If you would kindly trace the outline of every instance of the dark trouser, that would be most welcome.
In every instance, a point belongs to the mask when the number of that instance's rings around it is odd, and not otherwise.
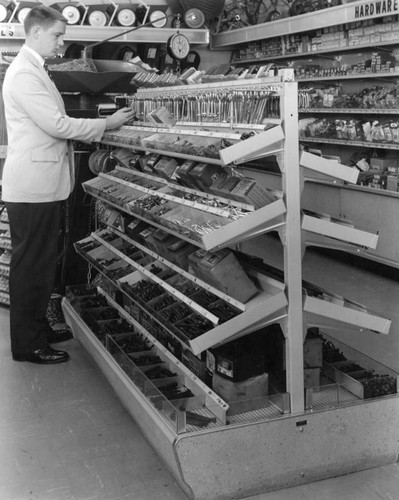
[[[47,307],[53,291],[56,271],[58,243],[60,224],[60,210],[61,202],[35,203],[13,203],[5,202],[9,218],[12,246],[12,253],[9,282],[10,298],[10,320],[11,350],[13,354],[22,355],[47,346],[48,325],[46,317]]]

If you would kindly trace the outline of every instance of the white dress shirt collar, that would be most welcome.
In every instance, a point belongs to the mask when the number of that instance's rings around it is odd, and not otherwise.
[[[24,44],[23,47],[27,50],[38,60],[41,65],[42,66],[43,66],[45,62],[44,58],[33,49],[28,46],[29,45]]]

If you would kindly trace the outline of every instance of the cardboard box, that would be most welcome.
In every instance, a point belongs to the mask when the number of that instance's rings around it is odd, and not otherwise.
[[[311,338],[305,340],[304,345],[304,366],[307,368],[318,368],[322,367],[323,361],[322,353],[323,343],[321,338]]]
[[[307,388],[319,389],[320,387],[320,368],[305,368],[304,371],[304,387]]]
[[[268,380],[269,378],[267,373],[262,374],[240,382],[236,382],[226,379],[215,373],[212,378],[212,388],[218,395],[230,405],[228,412],[231,415],[257,409],[268,406]]]
[[[197,263],[199,276],[207,282],[228,295],[243,303],[247,302],[251,298],[257,293],[257,288],[248,276],[235,256],[231,251],[225,249],[218,252],[207,252],[203,258]]]
[[[398,168],[399,166],[399,159],[395,158],[377,158],[371,157],[370,160],[370,166],[372,170],[374,170],[378,171],[382,173],[388,170],[389,167],[393,167]]]

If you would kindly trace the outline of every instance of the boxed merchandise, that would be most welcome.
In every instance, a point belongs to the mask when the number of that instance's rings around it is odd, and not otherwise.
[[[147,227],[147,228],[140,232],[139,235],[140,239],[144,246],[145,246],[149,249],[155,252],[157,252],[157,248],[154,241],[154,234],[156,230],[156,228],[151,227]]]
[[[167,246],[171,242],[175,241],[176,237],[160,229],[158,229],[152,233],[153,240],[153,244],[156,249],[157,253],[169,260],[170,258]]]
[[[199,265],[199,264],[203,258],[204,258],[207,253],[206,251],[202,249],[198,249],[198,250],[194,252],[189,255],[189,272],[199,278],[203,280],[205,280],[205,274],[202,274],[202,270]]]
[[[254,296],[257,292],[257,288],[245,272],[232,251],[225,249],[217,252],[206,252],[202,259],[195,263],[193,267],[193,272],[199,277],[205,280],[205,281],[226,294],[244,303]],[[190,264],[192,262],[190,257]]]
[[[264,206],[274,201],[274,199],[268,190],[259,185],[255,180],[249,177],[243,177],[235,186],[230,192],[230,196],[237,201],[248,204],[253,205],[256,209]]]
[[[175,172],[175,176],[178,182],[182,185],[186,187],[198,190],[198,185],[193,181],[189,175],[189,173],[198,163],[192,160],[188,160],[179,166],[178,166]]]
[[[212,184],[209,188],[211,192],[218,196],[229,198],[231,198],[230,193],[232,189],[236,186],[240,179],[240,177],[234,176],[229,176],[218,176],[214,178],[214,182]]]
[[[323,362],[322,355],[323,342],[321,338],[307,338],[304,343],[304,366],[307,368],[318,368],[322,367]]]
[[[304,387],[307,388],[311,388],[315,390],[318,390],[320,386],[320,373],[321,369],[316,367],[312,368],[304,368]]]
[[[220,175],[224,173],[224,169],[218,165],[204,163],[200,163],[195,166],[189,171],[188,175],[193,182],[203,191],[208,192],[211,190],[209,189],[213,182],[213,177],[216,175]]]
[[[388,174],[387,176],[386,185],[386,189],[392,191],[398,191],[398,176],[396,175],[392,175]]]
[[[262,333],[256,332],[253,333],[228,343],[222,346],[207,351],[207,366],[208,370],[234,382],[240,382],[265,373],[266,369],[266,357],[264,346],[264,337]]]
[[[156,163],[160,160],[161,156],[160,154],[148,154],[150,155],[141,156],[139,159],[139,164],[142,172],[150,173],[154,173]]]
[[[173,125],[173,119],[171,114],[167,108],[163,106],[161,106],[148,113],[147,116],[148,121],[149,121],[158,125],[162,125],[161,124],[169,126]]]
[[[178,162],[173,158],[164,156],[155,164],[154,169],[156,173],[168,180],[172,179],[174,177],[174,173],[176,169],[178,166]]]
[[[195,247],[189,243],[175,237],[173,240],[168,242],[167,245],[168,254],[171,261],[183,269],[188,270],[188,265],[189,256],[195,251]]]
[[[385,158],[371,157],[370,160],[370,167],[372,170],[376,170],[382,173],[388,171],[389,167],[393,167],[397,169],[399,166],[399,160],[396,158]]]
[[[240,382],[234,382],[214,373],[212,379],[212,388],[220,397],[230,405],[228,413],[231,415],[261,408],[268,406],[268,382],[269,378],[267,372]]]

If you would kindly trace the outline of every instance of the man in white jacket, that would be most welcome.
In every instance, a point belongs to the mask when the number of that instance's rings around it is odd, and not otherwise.
[[[100,141],[106,129],[117,128],[133,117],[133,112],[125,107],[107,118],[91,119],[78,119],[67,116],[62,98],[46,70],[45,57],[55,57],[63,43],[67,20],[56,10],[41,5],[30,10],[24,22],[26,42],[7,70],[3,85],[3,93],[8,139],[8,146],[2,181],[2,196],[8,212],[12,244],[12,254],[9,283],[10,291],[10,327],[12,356],[14,360],[45,364],[65,362],[70,358],[67,352],[53,349],[49,344],[49,326],[46,316],[47,307],[54,287],[60,220],[61,202],[67,199],[74,186],[74,172],[72,140],[89,142]]]

